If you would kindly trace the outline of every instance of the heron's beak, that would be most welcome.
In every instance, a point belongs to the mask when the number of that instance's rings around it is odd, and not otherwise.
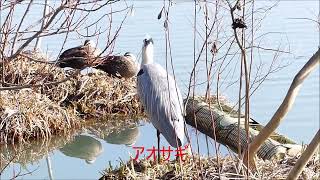
[[[144,46],[146,46],[150,44],[151,42],[153,44],[154,43],[152,38],[148,39],[145,39],[144,42]]]

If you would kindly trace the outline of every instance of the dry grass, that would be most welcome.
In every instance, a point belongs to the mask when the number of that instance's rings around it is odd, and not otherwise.
[[[104,171],[104,175],[100,178],[101,180],[106,179],[211,179],[248,179],[246,178],[255,179],[285,179],[291,169],[294,165],[298,158],[297,157],[291,158],[288,157],[280,161],[268,161],[258,160],[258,171],[255,173],[250,173],[247,177],[246,172],[246,168],[243,166],[238,166],[237,160],[230,156],[219,158],[220,167],[219,165],[220,174],[218,171],[218,167],[217,158],[209,157],[211,158],[195,156],[195,158],[189,158],[183,162],[181,167],[179,162],[174,161],[158,164],[151,160],[130,161],[126,164],[120,164],[120,168],[114,169],[110,168]],[[320,175],[320,165],[319,158],[314,157],[308,164],[298,179],[319,179]],[[199,163],[199,157],[201,163]]]
[[[37,62],[31,60],[23,56],[19,56],[15,60],[5,63],[5,70],[4,68],[5,75],[3,79],[2,74],[0,74],[0,80],[5,79],[6,86],[29,85],[29,84],[33,85],[37,85],[47,83],[51,83],[61,81],[67,77],[67,73],[61,68],[57,67],[53,64]],[[71,93],[74,93],[76,89],[74,80],[75,81],[76,77],[72,77],[69,81],[55,85],[51,85],[41,86],[37,88],[33,88],[35,92],[39,93],[44,94],[51,100],[58,102],[62,100],[66,96]]]
[[[114,78],[109,76],[103,72],[97,71],[99,72],[92,73],[85,75],[80,76],[75,83],[76,90],[74,94],[69,94],[64,101],[65,105],[70,105],[76,109],[79,112],[86,116],[93,117],[91,116],[98,117],[105,116],[110,114],[115,115],[136,115],[142,112],[136,94],[136,78],[126,79],[122,79]]]
[[[102,72],[91,73],[86,75],[79,74],[62,83],[56,84],[50,84],[61,81],[70,76],[62,69],[52,64],[32,61],[28,58],[24,56],[18,56],[18,58],[10,62],[6,62],[4,68],[5,76],[0,75],[0,80],[5,80],[4,85],[2,82],[2,87],[6,86],[37,85],[45,83],[50,85],[36,87],[32,87],[27,89],[0,91],[0,143],[7,142],[24,141],[31,138],[47,138],[56,133],[66,132],[73,128],[81,127],[81,119],[94,118],[120,114],[127,115],[136,115],[142,113],[136,94],[135,79],[120,79],[111,77]],[[0,66],[0,69],[4,67]]]
[[[0,135],[0,142],[5,142],[24,141],[31,138],[49,138],[52,134],[59,133],[67,132],[72,128],[76,127],[80,125],[80,120],[75,114],[72,109],[68,108],[61,107],[54,102],[50,100],[47,96],[36,92],[30,89],[26,89],[18,91],[5,91],[1,92],[0,101],[0,118],[1,116],[0,127],[1,132]]]
[[[68,106],[70,105],[80,113],[90,116],[99,116],[107,114],[138,114],[142,112],[136,94],[136,78],[124,79],[120,79],[108,76],[105,72],[97,71],[95,72],[70,78],[70,80],[56,85],[48,85],[33,89],[38,93],[45,94],[50,100],[54,101],[63,106]],[[5,64],[5,82],[9,85],[17,85],[50,83],[60,81],[67,77],[67,73],[62,69],[53,64],[34,62],[23,56],[19,56],[16,60]],[[2,75],[0,73],[0,79],[2,79]]]

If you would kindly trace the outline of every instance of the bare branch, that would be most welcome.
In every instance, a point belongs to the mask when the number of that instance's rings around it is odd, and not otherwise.
[[[248,157],[251,165],[254,165],[254,156],[257,151],[260,147],[263,142],[272,134],[279,125],[291,108],[292,107],[296,97],[301,87],[303,82],[314,69],[319,65],[320,59],[320,49],[318,49],[318,50],[309,60],[304,66],[298,73],[293,80],[289,89],[282,103],[266,126],[261,131],[253,140],[250,144],[249,149],[250,153]]]
[[[299,176],[310,159],[313,156],[320,144],[320,130],[318,130],[318,131],[310,143],[307,147],[306,149],[298,160],[295,165],[291,170],[287,178],[285,179],[289,180],[293,180],[298,179]]]
[[[45,25],[44,28],[39,31],[36,33],[31,37],[22,45],[20,47],[14,54],[9,57],[9,59],[14,59],[25,47],[29,45],[30,42],[42,33],[43,29],[44,29],[48,28],[48,26],[52,23],[55,18],[59,13],[61,11],[64,9],[64,5],[62,5],[58,7],[55,11],[52,16],[49,20]]]

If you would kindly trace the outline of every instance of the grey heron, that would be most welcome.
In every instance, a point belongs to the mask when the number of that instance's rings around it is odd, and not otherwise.
[[[181,94],[179,90],[173,77],[167,73],[167,72],[162,66],[158,64],[153,62],[153,42],[152,38],[144,39],[142,49],[142,61],[140,70],[137,75],[137,89],[139,97],[153,125],[157,129],[158,147],[158,160],[159,162],[160,151],[159,153],[160,139],[160,133],[162,134],[171,146],[176,148],[181,146],[184,144],[185,132],[185,126],[182,108],[183,104]]]
[[[94,68],[99,69],[109,74],[120,78],[124,77],[125,78],[130,78],[136,75],[139,69],[138,63],[137,63],[135,55],[127,51],[124,55],[120,56],[112,56],[112,55],[102,58]]]
[[[91,40],[86,40],[83,45],[78,46],[73,48],[71,48],[65,51],[60,55],[58,60],[57,65],[62,68],[69,67],[75,69],[83,69],[90,65],[100,54],[101,52],[96,46],[94,42]]]

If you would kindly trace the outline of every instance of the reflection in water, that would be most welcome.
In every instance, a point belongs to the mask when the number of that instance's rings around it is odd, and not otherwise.
[[[32,140],[24,142],[17,143],[13,145],[9,144],[1,144],[0,147],[0,172],[5,167],[11,162],[20,164],[23,167],[31,163],[37,163],[42,159],[47,156],[50,152],[58,148],[63,147],[69,140],[70,142],[71,137],[75,132],[73,131],[67,134],[64,134],[64,136],[52,136],[51,138],[45,139]]]
[[[139,128],[139,126],[146,122],[138,119],[140,119],[141,118],[137,117],[135,119],[131,119],[123,118],[117,117],[119,118],[108,119],[96,122],[87,127],[86,126],[87,133],[88,133],[98,138],[106,141],[107,143],[112,144],[123,144],[128,146],[132,146],[136,142],[138,138],[140,133]]]
[[[84,135],[79,135],[74,138],[74,140],[68,143],[62,148],[61,147],[60,151],[67,156],[83,159],[89,164],[93,164],[96,159],[103,151],[102,145],[99,141],[94,138],[90,136]]]
[[[115,130],[103,138],[105,141],[111,144],[124,144],[128,146],[130,146],[134,145],[139,136],[139,131],[138,127],[130,127],[122,129],[118,130]]]

